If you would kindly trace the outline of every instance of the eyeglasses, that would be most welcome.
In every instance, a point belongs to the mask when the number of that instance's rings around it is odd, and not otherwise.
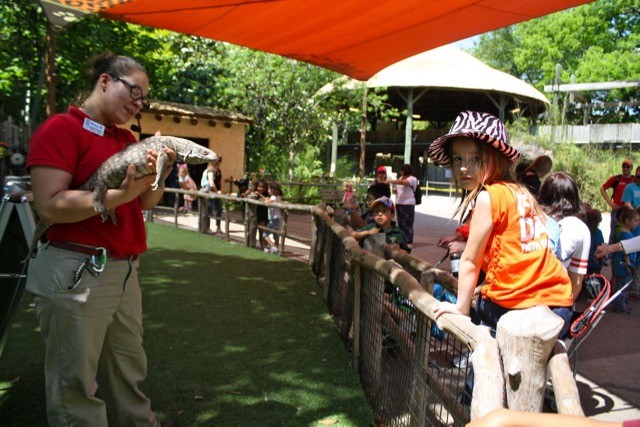
[[[624,165],[623,163],[622,168],[628,169],[626,168],[631,168],[631,165],[625,164]]]
[[[134,100],[141,100],[142,107],[143,111],[149,109],[150,105],[148,98],[143,95],[141,87],[128,81],[117,75],[109,74],[114,81],[120,81],[129,88],[131,98]]]

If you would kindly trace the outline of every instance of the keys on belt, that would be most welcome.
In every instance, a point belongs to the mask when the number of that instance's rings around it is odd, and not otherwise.
[[[106,248],[102,247],[88,247],[71,243],[58,241],[50,241],[48,245],[61,249],[80,253],[90,256],[83,260],[75,273],[73,283],[67,288],[70,290],[76,288],[82,279],[83,273],[86,269],[94,278],[104,271],[107,263],[108,255]],[[138,256],[137,254],[122,258],[111,257],[111,259],[120,260],[125,260],[134,261]]]

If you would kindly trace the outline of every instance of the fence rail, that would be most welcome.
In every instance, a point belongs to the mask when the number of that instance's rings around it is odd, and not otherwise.
[[[441,286],[453,293],[457,293],[457,280],[426,262],[400,251],[374,245],[368,250],[362,249],[346,229],[334,221],[320,207],[285,203],[271,203],[209,193],[191,192],[198,197],[199,213],[194,229],[207,233],[210,219],[206,209],[209,199],[220,199],[224,205],[225,239],[243,242],[247,246],[256,248],[259,244],[259,231],[265,229],[257,223],[256,208],[272,206],[280,208],[283,214],[279,254],[307,262],[316,277],[329,311],[351,356],[354,369],[358,372],[364,390],[376,416],[390,426],[424,426],[463,425],[469,420],[504,405],[505,374],[499,362],[502,354],[497,341],[488,334],[487,328],[473,324],[467,316],[442,315],[436,323],[433,310],[438,301],[433,296],[434,287]],[[551,356],[548,368],[553,381],[557,407],[560,413],[582,415],[576,385],[565,353],[557,346]],[[464,362],[471,350],[475,374],[472,400],[469,386],[470,365]],[[176,226],[187,216],[178,212],[178,197],[175,197],[171,220]],[[158,210],[148,216],[149,220],[162,215]],[[165,189],[169,193],[188,193],[183,190]],[[539,363],[546,366],[546,355]]]
[[[428,196],[430,190],[438,190],[442,188],[446,190],[448,188],[449,197],[451,198],[454,194],[456,190],[453,183],[449,181],[431,181],[427,180],[426,185],[425,196]]]
[[[569,125],[563,126],[539,126],[537,131],[538,135],[546,137],[557,142],[571,142],[581,144],[626,143],[633,144],[640,143],[640,124],[636,123],[627,123],[625,124],[603,124],[599,125],[595,124],[580,126]]]

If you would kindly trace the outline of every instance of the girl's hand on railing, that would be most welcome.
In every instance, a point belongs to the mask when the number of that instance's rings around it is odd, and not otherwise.
[[[435,306],[434,311],[435,318],[438,319],[442,315],[446,313],[453,314],[464,315],[468,315],[467,313],[463,313],[456,305],[448,302],[441,302]]]

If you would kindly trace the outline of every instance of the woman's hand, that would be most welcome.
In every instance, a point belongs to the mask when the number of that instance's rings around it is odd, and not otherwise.
[[[463,236],[458,232],[455,233],[455,234],[448,236],[442,238],[438,240],[437,245],[442,248],[449,247],[449,244],[453,242],[464,242],[465,240]]]
[[[602,258],[612,253],[616,252],[619,247],[619,243],[616,243],[612,244],[602,244],[597,247],[594,254],[596,258]]]
[[[163,175],[166,176],[170,173],[177,158],[176,153],[171,149],[167,147],[163,147],[164,151],[167,157],[166,167]],[[156,150],[150,149],[147,154],[147,160],[149,168],[155,173],[158,174],[157,168],[158,158],[158,154]]]
[[[136,166],[132,164],[128,165],[126,176],[119,188],[117,189],[123,197],[115,203],[120,204],[128,203],[133,200],[143,193],[149,190],[154,181],[155,181],[156,175],[152,174],[146,175],[136,179]]]
[[[458,253],[462,253],[464,250],[466,246],[466,242],[462,241],[454,241],[449,243],[448,248],[449,252],[452,254]]]

